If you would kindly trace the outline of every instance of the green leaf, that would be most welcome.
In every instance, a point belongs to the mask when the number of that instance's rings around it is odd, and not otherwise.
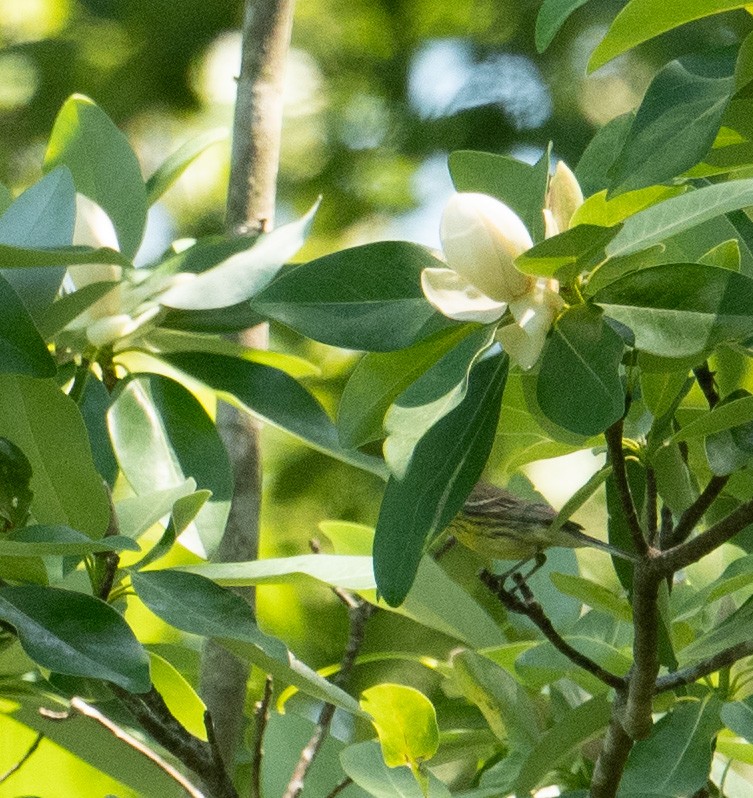
[[[617,619],[628,623],[632,622],[632,611],[630,603],[623,597],[617,595],[607,588],[591,580],[579,576],[554,572],[549,576],[556,587],[563,593],[577,599],[588,606],[605,612]]]
[[[582,305],[573,307],[563,313],[556,322],[548,338],[542,355],[537,382],[537,399],[541,409],[551,421],[577,434],[592,435],[601,432],[624,414],[624,394],[618,370],[624,346],[620,337],[605,321],[602,315],[591,306]]]
[[[171,512],[175,502],[182,498],[192,494],[196,488],[195,480],[189,478],[183,483],[175,487],[123,499],[115,504],[115,509],[121,534],[130,538],[135,539],[165,516]]]
[[[452,655],[452,677],[464,696],[478,706],[491,730],[499,740],[515,751],[530,751],[537,743],[542,733],[538,719],[538,709],[524,688],[508,671],[489,659],[473,651],[462,650]]]
[[[610,195],[648,187],[670,180],[698,163],[711,147],[716,137],[724,113],[734,90],[733,64],[728,55],[707,54],[673,61],[658,72],[647,90],[619,155],[610,170]]]
[[[139,546],[131,539],[122,535],[109,536],[98,540],[94,540],[80,532],[65,526],[52,526],[32,525],[14,531],[0,538],[0,557],[28,557],[52,555],[83,555],[96,552],[129,550],[140,551]]]
[[[33,474],[31,485],[34,495],[32,512],[37,522],[46,525],[66,525],[96,539],[102,537],[108,525],[110,513],[109,504],[102,480],[94,468],[87,432],[76,404],[59,390],[54,381],[4,375],[0,375],[0,434],[13,442],[25,453],[32,465]]]
[[[721,719],[725,726],[739,736],[745,738],[750,742],[753,741],[753,697],[748,697],[740,701],[732,701],[726,702],[722,705],[720,714]]]
[[[0,244],[0,268],[7,269],[28,269],[36,267],[53,267],[82,264],[115,264],[127,267],[132,266],[131,262],[121,254],[108,248],[94,249],[90,247],[77,246],[50,248],[19,247]]]
[[[537,164],[533,165],[502,155],[470,151],[455,151],[450,154],[448,164],[453,183],[458,192],[479,192],[499,199],[511,208],[522,219],[536,243],[544,238],[544,225],[542,211],[544,207],[549,175],[549,155],[546,151]]]
[[[699,262],[707,265],[729,269],[733,271],[740,271],[741,267],[741,254],[739,242],[735,239],[730,239],[715,246],[699,258]]]
[[[589,197],[575,212],[572,218],[571,227],[583,224],[598,225],[608,227],[616,226],[629,217],[642,210],[672,197],[683,194],[688,190],[688,186],[652,186],[622,193],[617,196],[607,198],[607,189],[602,190]]]
[[[359,362],[348,380],[341,398],[337,422],[340,441],[346,448],[354,448],[382,437],[384,416],[392,402],[415,380],[473,330],[473,325],[461,325],[448,328],[408,348],[386,353],[376,352],[366,354]]]
[[[676,442],[659,447],[653,454],[651,462],[655,472],[658,493],[662,500],[675,514],[680,515],[696,500],[698,494],[691,473],[680,449]]]
[[[164,658],[153,652],[148,652],[152,683],[173,715],[187,731],[202,740],[207,740],[206,726],[204,722],[205,704],[188,682],[174,666]]]
[[[46,339],[50,339],[62,331],[64,327],[119,284],[114,281],[91,283],[72,293],[64,295],[49,305],[40,316],[37,323],[40,332]]]
[[[0,217],[0,247],[9,249],[26,247],[41,248],[63,247],[71,244],[76,212],[73,180],[68,168],[62,167],[55,170],[21,194]],[[35,317],[52,302],[60,287],[64,274],[63,264],[55,263],[56,268],[19,269],[5,266],[4,276],[12,286],[30,313]]]
[[[571,281],[580,272],[590,268],[603,259],[604,246],[619,232],[619,227],[609,228],[586,224],[579,224],[564,232],[549,238],[523,253],[516,261],[516,267],[523,272],[536,276],[554,277],[563,282]]]
[[[589,197],[594,194],[608,188],[609,182],[607,175],[609,169],[621,150],[635,115],[631,112],[616,117],[599,129],[589,143],[574,171],[585,197]]]
[[[384,762],[379,744],[375,742],[364,742],[348,746],[341,752],[340,759],[343,769],[356,785],[377,798],[450,798],[450,790],[429,771],[428,778],[428,793],[423,792],[421,787],[408,768],[389,768]]]
[[[742,391],[726,397],[712,410],[703,414],[697,419],[679,429],[672,437],[673,442],[687,441],[695,438],[708,436],[753,421],[753,397],[748,392]]]
[[[408,765],[415,771],[421,763],[432,758],[439,747],[439,731],[434,706],[424,694],[414,688],[398,684],[381,683],[362,692],[360,706],[370,717],[377,731],[385,764],[389,767]]]
[[[223,129],[207,131],[190,139],[164,161],[156,171],[147,179],[146,184],[147,201],[149,205],[154,204],[198,157],[216,143],[224,142],[228,136],[227,131]]]
[[[679,659],[683,665],[710,657],[722,650],[750,640],[750,630],[753,619],[753,596],[719,624],[684,648],[679,653]]]
[[[305,584],[308,577],[333,587],[356,591],[373,589],[375,585],[371,556],[315,554],[279,558],[263,559],[245,562],[215,563],[181,566],[179,571],[199,575],[225,587],[236,587],[269,584]]]
[[[181,384],[160,375],[142,375],[129,379],[108,410],[107,420],[113,447],[121,470],[138,495],[183,485],[188,477],[194,478],[199,488],[211,491],[212,496],[194,521],[199,539],[192,548],[199,548],[201,556],[209,558],[215,553],[222,537],[229,512],[233,486],[232,472],[226,451],[215,426],[199,401]]]
[[[542,736],[522,765],[516,784],[516,794],[527,794],[541,784],[547,775],[562,762],[569,766],[578,755],[582,746],[603,733],[603,729],[608,725],[611,711],[610,703],[604,694],[590,699],[572,710]]]
[[[7,280],[0,275],[0,306],[2,310],[0,317],[0,373],[26,375],[33,377],[53,377],[56,372],[56,365],[25,306]]]
[[[630,254],[659,243],[721,215],[753,205],[753,179],[731,181],[705,187],[676,196],[642,210],[627,219],[622,229],[606,248],[608,257]]]
[[[749,4],[743,0],[685,0],[681,3],[666,3],[661,0],[632,0],[622,10],[614,20],[605,37],[593,52],[588,65],[589,71],[594,71],[615,57],[652,38],[694,20],[733,9],[742,8]]]
[[[272,367],[218,354],[209,359],[201,353],[187,352],[161,356],[164,361],[206,384],[221,394],[230,394],[251,412],[298,437],[309,445],[338,459],[381,476],[385,474],[384,464],[376,458],[346,449],[340,444],[337,429],[318,401],[290,376]]]
[[[252,309],[287,326],[308,337],[334,346],[371,351],[389,351],[406,347],[454,323],[435,311],[425,298],[421,286],[421,273],[424,268],[444,266],[429,250],[416,244],[386,241],[360,246],[331,254],[285,272],[253,300]]]
[[[544,0],[537,16],[535,39],[537,51],[541,53],[545,51],[550,43],[572,13],[587,2],[587,0]]]
[[[700,356],[721,343],[738,341],[753,333],[753,280],[739,273],[700,264],[665,264],[631,273],[604,287],[594,295],[593,300],[602,307],[607,315],[629,328],[635,336],[635,347],[644,352],[662,357],[679,358]]]
[[[159,297],[160,303],[168,308],[187,310],[211,310],[232,307],[257,295],[272,281],[286,262],[303,246],[318,206],[318,201],[307,214],[297,221],[277,228],[256,238],[249,249],[235,253],[217,265],[191,279],[187,279],[170,288]]]
[[[419,442],[403,479],[390,478],[385,491],[376,528],[374,546],[374,569],[379,590],[389,605],[397,606],[404,600],[415,577],[424,544],[441,532],[460,509],[472,487],[480,477],[492,446],[508,369],[508,357],[500,354],[483,358],[472,369],[465,398],[456,408],[433,427]]]
[[[561,508],[552,522],[549,528],[549,534],[553,535],[570,519],[572,515],[586,503],[612,474],[612,468],[611,464],[607,464],[594,473],[565,503]]]
[[[688,378],[688,369],[652,372],[641,368],[640,378],[641,394],[645,404],[655,418],[659,418],[665,415],[673,406],[677,397],[684,388]]]
[[[359,713],[357,702],[343,691],[328,682],[295,658],[282,642],[261,632],[256,625],[252,609],[242,598],[199,575],[174,571],[152,571],[130,572],[133,586],[138,596],[149,609],[169,624],[183,631],[215,639],[235,653],[251,661],[283,683],[296,686],[308,694],[351,712]]]
[[[494,341],[494,326],[475,330],[443,356],[401,394],[390,407],[384,419],[384,427],[387,434],[383,447],[385,459],[393,475],[401,479],[409,465],[417,444],[427,432],[462,401],[466,393],[469,373],[473,366]]]
[[[89,595],[56,588],[25,585],[0,588],[0,617],[15,628],[25,652],[40,666],[64,674],[104,679],[135,693],[145,693],[150,687],[148,657],[121,615],[106,603]]]
[[[88,98],[81,95],[72,95],[64,104],[56,118],[45,155],[45,169],[49,171],[62,163],[70,169],[77,191],[87,196],[103,208],[112,221],[117,233],[120,249],[126,257],[132,257],[140,245],[146,221],[147,202],[146,191],[137,159],[126,138],[103,111]]]
[[[635,796],[653,793],[672,795],[692,795],[707,785],[714,751],[713,740],[722,726],[719,701],[711,695],[700,701],[689,699],[674,706],[672,710],[656,723],[649,738],[637,742],[630,753],[621,785],[621,792]]]

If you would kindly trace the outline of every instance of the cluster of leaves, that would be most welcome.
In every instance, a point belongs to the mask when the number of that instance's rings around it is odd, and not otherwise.
[[[629,483],[646,527],[655,525],[657,496],[669,526],[697,506],[704,482],[720,487],[706,515],[709,525],[747,502],[753,488],[753,400],[745,379],[753,332],[753,227],[743,209],[753,205],[751,99],[753,46],[747,40],[737,52],[708,53],[670,63],[656,75],[637,113],[616,119],[598,133],[575,171],[587,197],[567,230],[544,241],[541,215],[549,185],[550,153],[532,166],[498,155],[457,151],[449,160],[455,187],[500,198],[524,219],[535,244],[516,261],[521,272],[558,279],[566,306],[555,321],[537,365],[526,373],[511,367],[492,326],[447,320],[423,297],[421,272],[444,263],[426,248],[397,241],[368,244],[285,269],[305,237],[312,214],[259,239],[211,239],[174,247],[155,263],[135,270],[132,261],[143,236],[147,210],[201,148],[179,152],[145,182],[127,141],[97,105],[79,95],[69,99],[57,117],[45,155],[43,179],[15,199],[5,190],[0,225],[0,520],[0,610],[4,712],[122,781],[121,789],[173,795],[177,785],[164,774],[106,754],[109,737],[90,737],[85,751],[65,725],[37,712],[79,696],[106,702],[129,695],[146,708],[154,687],[192,740],[208,736],[184,654],[167,657],[148,647],[147,607],[192,651],[196,638],[213,638],[278,681],[355,717],[372,716],[381,742],[332,739],[322,795],[349,777],[351,795],[442,794],[471,785],[485,793],[526,793],[545,783],[583,790],[589,783],[594,755],[589,745],[610,721],[609,686],[563,657],[530,627],[502,614],[476,584],[470,554],[454,551],[439,564],[424,553],[461,506],[488,463],[508,471],[535,458],[602,445],[600,435],[624,423]],[[216,399],[232,402],[320,450],[388,480],[376,530],[333,521],[322,527],[335,553],[245,563],[211,564],[227,518],[232,480],[226,453],[209,412]],[[445,663],[426,663],[440,679],[456,716],[438,721],[429,700],[403,686],[381,685],[365,692],[362,704],[297,660],[282,642],[259,631],[250,608],[228,587],[298,580],[302,575],[355,593],[461,645]],[[708,782],[715,750],[734,762],[753,762],[753,730],[744,664],[714,680],[687,686],[682,701],[667,693],[656,707],[667,713],[630,753],[621,795],[693,794]],[[697,565],[663,598],[660,659],[669,671],[686,671],[727,649],[750,644],[750,544],[744,533],[720,554],[732,560],[719,576]],[[558,552],[532,584],[564,639],[618,678],[630,671],[632,638],[631,571],[618,567],[622,588],[580,576],[573,552]],[[267,318],[325,344],[366,351],[344,389],[336,425],[300,380],[314,369],[299,357],[245,349],[219,335],[245,328]],[[667,11],[659,27],[630,23],[653,3],[629,2],[595,55],[595,64],[691,18]],[[613,473],[605,468],[566,505],[562,520],[606,482],[610,540],[629,548],[630,537]],[[87,202],[97,205],[111,222],[117,246],[81,246]],[[543,44],[579,3],[547,3],[542,8]],[[726,794],[744,795],[749,786],[730,775]],[[694,17],[744,3],[703,4]],[[722,398],[704,375],[713,361]],[[698,407],[696,381],[704,388],[711,409]],[[382,439],[384,458],[361,450]]]

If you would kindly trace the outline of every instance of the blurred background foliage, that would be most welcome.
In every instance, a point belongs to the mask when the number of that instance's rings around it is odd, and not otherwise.
[[[534,161],[552,140],[555,155],[574,165],[598,126],[636,106],[657,67],[686,52],[738,42],[753,26],[753,19],[742,11],[711,17],[654,40],[586,77],[587,58],[624,2],[592,0],[574,13],[546,53],[537,54],[533,43],[538,0],[303,0],[297,5],[287,83],[277,219],[283,222],[306,210],[320,193],[324,198],[311,239],[301,257],[311,257],[365,241],[400,237],[436,246],[440,210],[451,190],[445,156],[453,149],[487,150]],[[90,95],[129,135],[147,175],[186,140],[207,129],[230,128],[239,56],[241,0],[0,0],[0,180],[18,191],[38,179],[44,144],[59,106],[73,91]],[[375,523],[382,485],[378,480],[303,448],[282,433],[266,430],[263,556],[280,556],[305,551],[320,521],[330,518]],[[177,237],[222,233],[229,150],[227,143],[210,148],[153,210],[140,262],[155,258]],[[263,587],[259,592],[260,621],[314,667],[339,661],[346,634],[345,615],[327,589]],[[322,374],[310,383],[331,412],[358,354],[298,340],[291,332],[274,328],[273,347],[293,349],[315,360]],[[389,613],[373,618],[364,652],[388,649],[445,657],[452,641]],[[432,692],[429,672],[406,662],[382,663],[379,678],[410,683]],[[585,508],[578,520],[596,530],[603,519],[603,507]],[[564,478],[555,481],[553,501],[563,500],[574,487]],[[357,672],[365,687],[371,680],[368,666]],[[539,471],[527,470],[537,486]]]

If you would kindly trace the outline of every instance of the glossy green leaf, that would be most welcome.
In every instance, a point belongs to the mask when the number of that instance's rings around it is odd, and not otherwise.
[[[75,219],[75,190],[69,169],[62,167],[54,170],[19,196],[0,217],[0,247],[9,249],[16,248],[51,248],[64,247],[71,244]],[[32,268],[20,269],[6,266],[3,275],[10,283],[32,316],[37,317],[52,302],[60,287],[64,274],[61,263],[53,263],[54,268]]]
[[[472,331],[472,325],[451,327],[405,349],[387,353],[375,352],[366,354],[359,362],[350,377],[343,392],[338,412],[337,426],[342,446],[354,448],[382,437],[384,416],[392,402],[413,382],[449,350]]]
[[[428,791],[424,792],[408,768],[390,768],[384,763],[379,744],[375,742],[364,742],[348,746],[340,753],[340,759],[343,769],[356,785],[375,798],[450,798],[450,791],[434,774],[428,773]]]
[[[110,407],[107,417],[111,440],[121,469],[138,495],[182,485],[189,476],[194,479],[199,488],[211,491],[212,495],[195,520],[198,543],[204,557],[209,558],[215,552],[223,534],[230,508],[233,486],[232,472],[226,452],[215,425],[197,399],[179,383],[159,375],[142,375],[129,380]]]
[[[383,447],[385,459],[393,475],[399,479],[403,477],[409,465],[417,444],[427,432],[462,401],[466,393],[470,370],[492,343],[494,339],[494,327],[475,330],[443,356],[398,396],[385,415],[384,426],[387,435]]]
[[[602,315],[592,307],[581,305],[567,310],[556,322],[547,340],[541,359],[537,383],[537,398],[541,409],[551,421],[577,434],[592,435],[601,432],[622,416],[624,409],[624,394],[618,370],[624,346],[620,337],[605,321]]]
[[[63,105],[56,118],[45,155],[45,167],[48,171],[61,164],[70,168],[77,191],[92,199],[106,211],[116,230],[121,251],[128,257],[133,257],[141,241],[146,221],[147,202],[146,191],[137,159],[126,138],[105,113],[88,98],[81,95],[73,95]]]
[[[601,289],[592,297],[604,310],[607,315],[629,328],[635,336],[635,347],[641,351],[663,357],[677,358],[698,356],[721,343],[737,341],[753,334],[753,280],[738,273],[699,264],[666,264],[631,273]]]
[[[643,795],[647,793],[674,795],[692,795],[707,785],[713,754],[713,740],[722,726],[719,701],[712,696],[708,696],[703,700],[689,700],[676,704],[673,709],[657,722],[649,738],[637,742],[630,753],[620,789],[627,795]]]
[[[0,618],[14,627],[25,651],[39,666],[65,674],[91,677],[110,681],[132,692],[141,693],[149,690],[150,682],[147,655],[120,614],[106,603],[89,595],[56,588],[25,585],[0,588]]]
[[[542,211],[544,207],[549,174],[549,156],[546,152],[534,166],[507,156],[488,153],[461,150],[450,153],[448,164],[453,183],[458,192],[478,192],[498,198],[516,212],[526,225],[534,241],[538,242],[544,238],[544,227]]]
[[[623,597],[619,596],[604,586],[583,577],[555,572],[551,574],[551,579],[557,589],[563,593],[577,599],[584,604],[591,607],[605,612],[619,620],[630,623],[632,619],[632,610],[629,602]]]
[[[629,217],[642,210],[672,197],[682,194],[687,191],[687,186],[652,186],[627,192],[608,198],[606,188],[588,197],[584,202],[575,212],[572,218],[571,226],[583,224],[597,225],[612,227],[617,225]]]
[[[206,706],[196,692],[176,668],[164,658],[153,652],[148,651],[151,679],[154,686],[173,715],[189,733],[202,740],[207,739],[204,717]]]
[[[130,261],[121,254],[108,248],[93,249],[89,247],[77,246],[49,248],[39,248],[12,246],[0,244],[0,268],[7,269],[28,269],[38,267],[48,268],[53,267],[82,264],[115,264],[127,267],[132,265]]]
[[[545,733],[524,761],[516,783],[516,794],[527,794],[541,784],[547,775],[562,762],[569,765],[585,743],[601,735],[609,722],[611,707],[605,694],[590,699],[574,709]]]
[[[122,535],[109,536],[98,540],[94,540],[80,532],[64,526],[52,526],[32,525],[14,531],[0,538],[0,557],[27,557],[51,555],[83,555],[96,552],[129,550],[139,552],[139,546],[131,539]]]
[[[621,150],[630,128],[634,117],[634,113],[626,113],[614,118],[596,132],[583,153],[579,162],[574,171],[585,197],[589,197],[608,188],[609,182],[607,174],[609,169]]]
[[[708,436],[753,421],[753,397],[744,391],[731,397],[726,397],[712,410],[702,415],[694,421],[685,425],[671,437],[676,442],[691,440],[695,438]]]
[[[182,566],[181,571],[202,576],[222,586],[233,587],[267,584],[294,584],[304,582],[310,577],[329,586],[351,590],[372,590],[376,585],[370,556],[331,555],[323,554],[299,555],[282,558],[263,559],[245,562],[216,563]]]
[[[295,658],[282,642],[261,632],[256,625],[252,609],[242,598],[199,575],[173,570],[131,572],[131,577],[134,589],[147,607],[166,622],[183,631],[215,639],[237,654],[251,661],[283,683],[290,684],[319,699],[333,703],[349,712],[359,712],[357,702],[346,693],[328,682]]]
[[[667,181],[681,174],[699,162],[711,147],[716,137],[724,113],[734,90],[733,64],[730,58],[710,55],[691,57],[673,61],[657,73],[647,91],[634,119],[620,154],[610,169],[610,195],[643,188]]]
[[[336,427],[317,400],[292,378],[280,370],[264,365],[226,356],[216,355],[210,359],[201,353],[165,354],[162,359],[222,394],[230,394],[251,412],[298,437],[311,446],[338,459],[381,476],[386,472],[381,460],[343,447],[340,443]]]
[[[453,681],[467,699],[477,705],[495,736],[510,748],[517,751],[529,751],[535,746],[541,735],[537,707],[521,684],[506,670],[491,660],[473,651],[467,649],[456,652],[451,659]]]
[[[424,297],[420,279],[423,268],[445,266],[426,248],[413,243],[385,241],[361,246],[331,254],[285,272],[253,300],[251,308],[311,338],[334,346],[373,351],[389,351],[409,346],[454,323],[437,313]]]
[[[647,407],[656,418],[664,416],[674,404],[676,399],[686,384],[688,377],[688,369],[682,369],[671,371],[661,371],[653,372],[642,369],[640,375],[640,382],[642,397]]]
[[[160,166],[146,181],[147,202],[150,206],[157,201],[198,157],[215,144],[225,141],[228,136],[227,131],[223,129],[208,131],[190,139],[164,161]]]
[[[424,694],[414,688],[399,684],[381,683],[362,692],[361,707],[370,717],[377,731],[385,763],[389,767],[407,765],[416,770],[421,763],[432,758],[439,747],[439,731],[434,706]]]
[[[95,470],[87,433],[80,413],[74,402],[61,392],[54,381],[4,375],[0,375],[0,435],[9,439],[23,451],[31,463],[33,473],[31,488],[34,494],[32,513],[38,523],[48,525],[65,525],[82,532],[93,538],[100,538],[107,528],[110,514],[108,499],[101,478]]]
[[[606,464],[592,475],[561,507],[549,528],[552,536],[570,519],[572,515],[586,503],[612,474],[612,465]]]
[[[169,514],[177,501],[184,497],[192,494],[196,489],[196,484],[194,480],[189,478],[179,485],[163,490],[151,492],[121,500],[115,504],[115,509],[121,534],[134,539],[147,530],[165,516]]]
[[[391,606],[399,605],[405,598],[415,577],[424,544],[441,532],[460,509],[472,487],[480,477],[492,446],[508,369],[508,357],[502,353],[481,359],[472,369],[465,397],[461,403],[430,430],[417,445],[403,479],[390,478],[385,491],[376,528],[374,546],[374,569],[380,593]]]
[[[619,228],[610,228],[586,224],[579,224],[564,232],[547,239],[522,254],[516,261],[517,268],[526,273],[537,276],[555,277],[562,282],[570,281],[580,272],[593,266],[603,259],[603,251],[608,242],[617,234]]]
[[[57,371],[56,366],[26,307],[9,283],[4,277],[0,276],[0,306],[2,310],[0,317],[0,373],[9,374],[26,375],[34,377],[53,377]]]
[[[726,182],[704,187],[666,200],[641,211],[627,219],[622,229],[606,248],[607,255],[611,257],[630,254],[654,245],[721,215],[753,205],[753,179]]]
[[[696,500],[698,493],[693,478],[680,448],[675,442],[656,449],[652,457],[652,466],[655,472],[657,488],[659,495],[663,501],[672,511],[678,515],[685,511]]]
[[[536,22],[536,30],[535,39],[537,51],[541,53],[545,50],[572,13],[587,2],[587,0],[544,0],[539,11]]]
[[[631,0],[616,17],[604,38],[591,55],[588,67],[590,72],[595,70],[617,56],[650,39],[684,24],[710,15],[738,8],[742,8],[749,4],[742,0],[684,0],[680,3],[667,3],[662,0]]]
[[[178,283],[159,296],[159,302],[169,308],[187,310],[211,310],[231,307],[254,297],[271,282],[286,262],[303,246],[318,206],[318,202],[307,214],[297,221],[277,228],[256,238],[249,249],[236,253],[208,270]]]
[[[712,248],[699,259],[699,262],[707,265],[729,269],[733,271],[740,271],[741,267],[741,254],[739,242],[735,239],[731,239],[717,245]]]

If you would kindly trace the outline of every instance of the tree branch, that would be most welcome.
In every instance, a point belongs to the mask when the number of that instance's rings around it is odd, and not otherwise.
[[[725,667],[730,666],[742,658],[753,655],[753,641],[747,641],[723,650],[712,656],[693,665],[658,678],[655,685],[655,693],[665,692],[689,685]]]
[[[273,681],[271,676],[266,676],[264,692],[261,700],[257,704],[255,710],[255,735],[252,756],[252,767],[250,793],[251,798],[262,798],[261,783],[261,772],[264,749],[264,734],[269,718],[269,708],[272,696]]]
[[[654,560],[655,566],[661,570],[665,576],[670,576],[679,570],[699,560],[726,542],[748,525],[753,522],[753,499],[742,505],[701,534],[681,544],[660,553]]]
[[[714,373],[710,371],[707,360],[702,365],[698,366],[693,369],[693,373],[700,388],[706,399],[710,409],[714,408],[720,400],[720,396],[717,390],[714,378]]]
[[[729,480],[729,476],[718,476],[714,474],[702,492],[691,506],[685,510],[673,531],[664,539],[660,540],[661,549],[668,549],[683,543],[690,535],[695,527],[714,501],[719,495]]]
[[[619,718],[622,708],[619,695],[614,706],[610,723],[594,768],[590,790],[590,798],[615,798],[630,752],[634,743],[632,739],[625,731]]]
[[[648,551],[648,546],[642,531],[629,485],[623,449],[623,421],[619,420],[604,432],[617,490],[624,515],[636,552],[644,557]]]
[[[286,59],[291,35],[294,0],[246,0],[242,33],[241,66],[235,110],[226,224],[229,231],[240,234],[270,230],[273,224],[282,122],[282,94]],[[232,463],[235,480],[233,500],[225,532],[215,559],[221,562],[254,560],[257,556],[261,497],[261,461],[258,423],[249,416],[223,403],[218,410],[218,427]],[[208,640],[204,649],[200,692],[214,720],[218,745],[226,762],[231,763],[242,736],[248,666],[217,643]],[[258,325],[239,336],[241,344],[251,348],[267,349],[267,325]],[[253,589],[237,590],[253,605]]]
[[[648,542],[650,546],[655,546],[659,535],[658,516],[658,496],[656,478],[656,473],[652,467],[646,468],[646,506],[647,528]]]
[[[486,569],[479,574],[481,580],[509,611],[528,617],[554,646],[559,651],[572,662],[587,671],[606,684],[618,690],[624,690],[626,683],[624,679],[604,669],[597,663],[571,646],[556,630],[522,577],[516,580],[517,588],[521,595],[521,599],[504,588],[505,578],[493,574]]]

